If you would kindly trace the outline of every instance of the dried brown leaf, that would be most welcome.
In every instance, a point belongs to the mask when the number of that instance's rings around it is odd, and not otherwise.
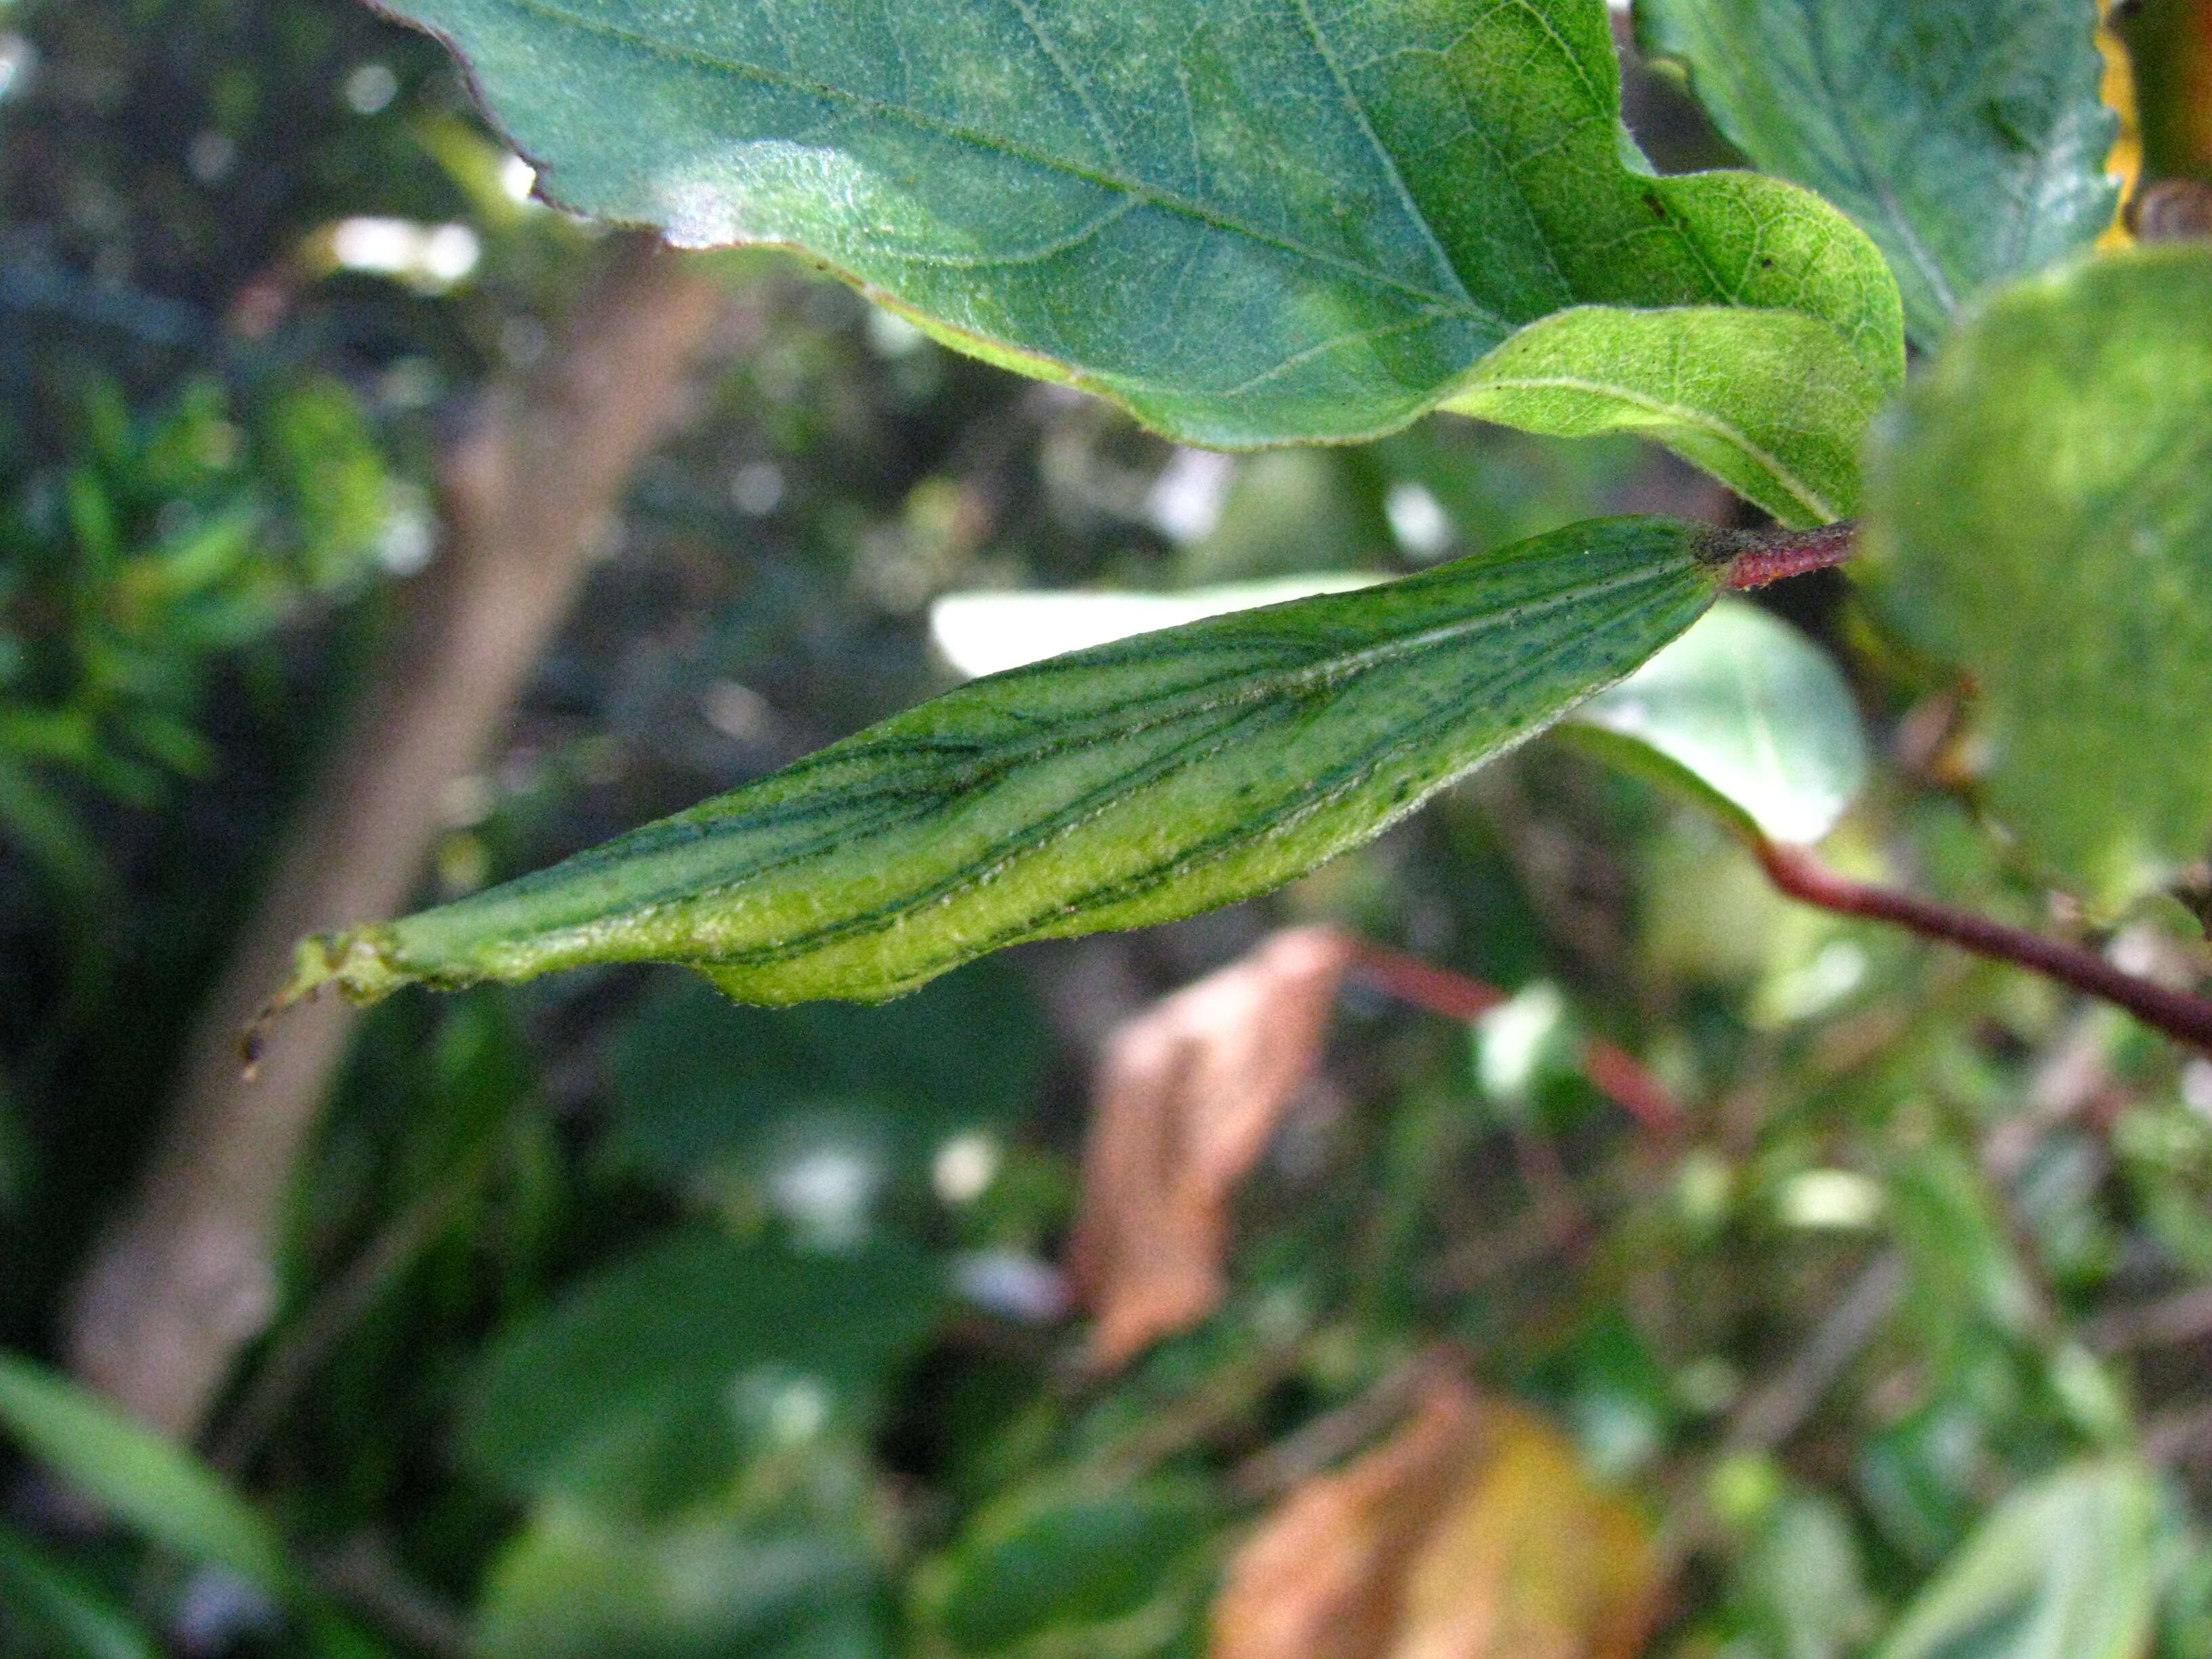
[[[1439,1377],[1430,1383],[1413,1416],[1392,1439],[1339,1473],[1310,1480],[1279,1506],[1233,1561],[1214,1610],[1212,1659],[1631,1659],[1647,1633],[1659,1574],[1646,1528],[1631,1507],[1596,1489],[1582,1472],[1571,1443],[1540,1418],[1518,1407],[1481,1400],[1458,1381]]]
[[[1279,931],[1240,960],[1163,1000],[1122,1025],[1108,1042],[1095,1085],[1081,1206],[1068,1263],[1077,1290],[1096,1315],[1091,1358],[1103,1368],[1120,1365],[1152,1342],[1200,1320],[1221,1301],[1231,1196],[1238,1182],[1263,1152],[1282,1115],[1317,1065],[1329,1011],[1358,947],[1349,936],[1323,926]]]

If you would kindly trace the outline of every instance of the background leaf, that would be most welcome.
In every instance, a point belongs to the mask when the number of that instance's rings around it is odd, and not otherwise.
[[[837,1152],[865,1159],[883,1180],[915,1175],[946,1141],[963,1133],[1002,1128],[1032,1106],[1047,1058],[1047,1031],[1025,980],[993,958],[936,981],[921,993],[877,1008],[822,1003],[781,1012],[736,1006],[696,980],[671,983],[644,1005],[624,1027],[611,1057],[617,1104],[609,1127],[611,1150],[658,1173],[687,1178],[736,1176],[769,1188],[800,1159]]]
[[[943,1291],[936,1268],[917,1253],[884,1243],[851,1255],[805,1254],[696,1229],[683,1231],[582,1282],[553,1308],[504,1334],[483,1362],[460,1431],[463,1457],[484,1476],[518,1493],[558,1492],[592,1496],[619,1513],[663,1510],[725,1480],[748,1450],[780,1437],[866,1423],[889,1370],[916,1348],[938,1319]]]
[[[1869,748],[1849,687],[1831,659],[1799,630],[1747,601],[1724,598],[1709,615],[1628,679],[1583,704],[1575,714],[1571,730],[1596,729],[1640,744],[1681,770],[1771,840],[1807,844],[1825,836],[1863,788],[1871,763]]]
[[[1171,436],[1219,446],[1373,435],[1435,406],[1468,370],[1527,325],[1577,306],[1783,308],[1827,326],[1768,343],[1824,386],[1850,360],[1879,393],[1901,370],[1896,296],[1874,248],[1825,203],[1778,182],[1741,173],[1655,178],[1620,126],[1618,70],[1601,0],[1541,0],[1505,8],[1463,0],[1281,0],[1235,8],[1149,0],[1115,6],[948,0],[925,6],[699,9],[672,0],[420,0],[402,11],[455,44],[499,118],[562,202],[599,216],[662,227],[679,246],[780,241],[807,251],[963,349],[1104,393]],[[1761,412],[1738,410],[1725,376],[1677,379],[1719,401],[1708,415],[1741,431],[1763,424]],[[1689,327],[1676,338],[1711,370],[1727,366],[1741,344]],[[1591,381],[1582,403],[1648,425],[1649,411]],[[1856,428],[1826,426],[1813,444],[1848,451]]]
[[[2118,122],[2099,97],[2102,64],[2094,43],[2096,15],[2087,0],[1637,0],[1639,40],[1649,53],[1678,59],[1689,69],[1694,89],[1724,132],[1763,167],[1816,191],[1846,210],[1881,245],[1902,290],[1909,331],[1918,343],[1932,346],[1960,309],[2007,279],[2036,270],[2092,242],[2111,221],[2118,191],[2103,170]]]
[[[2150,1474],[2131,1460],[2115,1458],[2078,1463],[2013,1493],[1995,1510],[1905,1614],[1877,1653],[1877,1659],[2136,1659],[2148,1643],[2154,1608],[2152,1524],[2158,1500]]]
[[[19,1358],[0,1354],[0,1425],[45,1464],[88,1495],[113,1518],[138,1530],[191,1562],[226,1568],[272,1596],[283,1596],[291,1586],[291,1576],[273,1530],[214,1473],[167,1439],[136,1422],[89,1390]]]
[[[8,1528],[0,1528],[0,1608],[7,1614],[0,1630],[11,1622],[38,1637],[58,1659],[157,1659],[161,1650],[152,1637],[101,1594]]]
[[[1217,1523],[1217,1499],[1203,1484],[1159,1480],[1135,1484],[1011,1493],[978,1516],[941,1565],[927,1599],[933,1620],[960,1651],[981,1655],[998,1652],[1048,1632],[1077,1632],[1129,1617],[1158,1595]]]
[[[1874,451],[1871,514],[1862,539],[1881,613],[1907,641],[1971,677],[1987,745],[1987,801],[2030,857],[2101,905],[2116,905],[2203,855],[2212,836],[2212,249],[2176,245],[2130,251],[2027,283],[2000,297],[1939,356]]]
[[[650,1524],[617,1519],[558,1502],[541,1509],[496,1564],[477,1620],[475,1650],[490,1659],[690,1659],[743,1653],[749,1659],[860,1659],[884,1651],[869,1604],[875,1574],[855,1539],[829,1533],[770,1533],[712,1514]]]
[[[1215,1659],[1371,1659],[1430,1652],[1492,1659],[1540,1655],[1563,1659],[1630,1659],[1648,1626],[1657,1569],[1646,1528],[1630,1507],[1596,1489],[1582,1471],[1572,1444],[1542,1419],[1522,1407],[1477,1399],[1464,1385],[1442,1377],[1429,1384],[1413,1417],[1392,1437],[1339,1472],[1309,1479],[1269,1516],[1231,1564],[1214,1613]]]
[[[1711,603],[1720,569],[1699,531],[1667,520],[1597,520],[1376,588],[1242,612],[1061,658],[960,688],[763,780],[547,870],[438,910],[304,945],[295,994],[327,977],[371,997],[415,978],[447,986],[479,978],[519,979],[592,960],[688,961],[738,1000],[881,1000],[1006,944],[1167,921],[1266,890],[1375,836],[1449,781],[1546,726],[1582,697],[1620,677],[1686,627]]]

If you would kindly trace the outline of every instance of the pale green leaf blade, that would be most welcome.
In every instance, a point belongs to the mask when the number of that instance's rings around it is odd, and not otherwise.
[[[648,959],[690,963],[739,1000],[780,1003],[829,996],[871,1000],[897,994],[970,957],[1014,942],[1167,921],[1267,890],[1379,833],[1442,786],[1554,721],[1577,701],[1624,676],[1710,606],[1729,555],[1708,532],[1661,519],[1595,520],[1382,586],[1222,616],[974,682],[759,781],[544,872],[434,911],[304,945],[294,995],[327,978],[371,998],[409,981],[517,980],[587,962]]]
[[[1871,765],[1868,744],[1848,686],[1832,660],[1798,630],[1746,601],[1727,599],[1631,678],[1581,706],[1573,717],[1576,725],[1593,726],[1647,747],[1689,774],[1772,841],[1808,844],[1825,836],[1863,789]]]
[[[1619,125],[1619,74],[1602,0],[1263,0],[1231,7],[1184,0],[912,0],[700,6],[685,0],[408,0],[398,10],[448,40],[552,196],[590,215],[659,227],[682,246],[772,242],[799,248],[964,350],[1106,394],[1164,433],[1220,447],[1378,434],[1437,405],[1472,367],[1526,325],[1571,307],[1781,308],[1827,326],[1795,340],[1808,375],[1834,379],[1831,360],[1854,359],[1879,387],[1902,375],[1901,313],[1878,251],[1834,208],[1781,181],[1746,173],[1652,177]],[[1729,361],[1729,341],[1690,341],[1707,364]],[[1730,403],[1716,417],[1752,425]]]
[[[88,1494],[109,1515],[193,1562],[225,1567],[274,1595],[284,1595],[292,1583],[281,1547],[269,1525],[211,1469],[81,1386],[21,1358],[0,1354],[0,1426],[44,1463]]]
[[[1971,677],[1986,749],[1985,799],[2032,861],[2102,906],[2119,905],[2212,849],[2212,247],[2175,245],[2130,251],[2026,282],[1997,299],[1938,356],[1873,453],[1864,557],[1883,614],[1910,643]]]
[[[2130,1458],[2115,1457],[2075,1463],[2015,1492],[1999,1504],[1904,1614],[1875,1659],[2137,1659],[2147,1645],[2154,1607],[2153,1528],[2157,1507],[2156,1487],[2148,1472]]]
[[[1639,40],[1648,52],[1680,60],[1722,130],[1763,167],[1818,191],[1848,212],[1883,249],[1901,288],[1912,337],[1931,345],[1959,310],[2006,279],[2038,270],[2092,241],[2111,220],[2117,192],[2103,170],[2117,119],[2100,100],[2101,60],[2094,43],[2095,13],[2088,0],[1637,0]]]

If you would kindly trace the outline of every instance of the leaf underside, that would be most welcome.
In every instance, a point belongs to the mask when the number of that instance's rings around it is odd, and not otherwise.
[[[1699,97],[1724,132],[1761,167],[1819,192],[1846,210],[1885,252],[1902,291],[1908,328],[1917,343],[1931,347],[1960,309],[2005,280],[2043,268],[2093,241],[2112,220],[2117,187],[2103,171],[2118,118],[2100,100],[2102,61],[2094,44],[2095,9],[2083,0],[1638,0],[1638,36],[1645,51],[1686,64]]]
[[[1838,211],[1790,184],[1744,173],[1654,178],[1619,124],[1619,76],[1602,0],[1249,0],[1233,5],[1141,0],[1110,6],[1054,0],[759,0],[703,7],[686,0],[411,0],[399,13],[448,40],[550,194],[583,213],[659,228],[681,246],[778,243],[800,249],[963,350],[1102,393],[1172,437],[1221,447],[1356,439],[1391,429],[1449,399],[1522,329],[1577,308],[1739,313],[1732,331],[1692,322],[1669,332],[1667,359],[1607,362],[1574,323],[1557,331],[1552,378],[1579,382],[1579,405],[1504,400],[1486,413],[1550,431],[1608,409],[1666,442],[1690,431],[1692,460],[1727,449],[1727,481],[1797,521],[1851,511],[1856,435],[1903,368],[1898,297],[1878,252]],[[1723,374],[1751,334],[1795,366],[1785,386],[1842,388],[1842,401],[1776,397],[1770,374],[1736,388]],[[1547,367],[1542,351],[1523,341],[1520,372]]]
[[[2114,908],[2212,851],[2212,252],[2179,243],[2104,258],[2018,286],[1996,299],[1941,353],[1876,447],[1864,563],[1889,624],[1921,652],[1970,676],[1986,748],[1985,799],[2032,862],[2104,908]]]
[[[739,1000],[775,1004],[821,997],[886,999],[983,952],[1020,941],[1167,921],[1265,891],[1376,835],[1448,781],[1540,730],[1680,634],[1711,604],[1723,565],[1702,532],[1662,519],[1598,520],[1392,583],[1215,617],[974,681],[755,783],[501,888],[395,922],[307,943],[292,996],[328,979],[366,999],[414,979],[447,987],[616,959],[684,962]]]

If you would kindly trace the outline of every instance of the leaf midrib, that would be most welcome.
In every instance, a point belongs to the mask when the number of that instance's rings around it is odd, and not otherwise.
[[[1447,313],[1508,330],[1520,325],[1514,320],[1477,305],[1463,289],[1456,295],[1429,289],[1399,276],[1316,247],[1145,182],[927,114],[912,107],[763,66],[665,42],[610,22],[582,16],[542,0],[498,0],[498,3],[653,56],[847,104],[870,112],[902,120],[915,128],[1042,167],[1226,232],[1405,294]],[[1413,219],[1426,240],[1441,252],[1428,219],[1417,212]],[[1447,255],[1444,266],[1459,283],[1457,270]]]

